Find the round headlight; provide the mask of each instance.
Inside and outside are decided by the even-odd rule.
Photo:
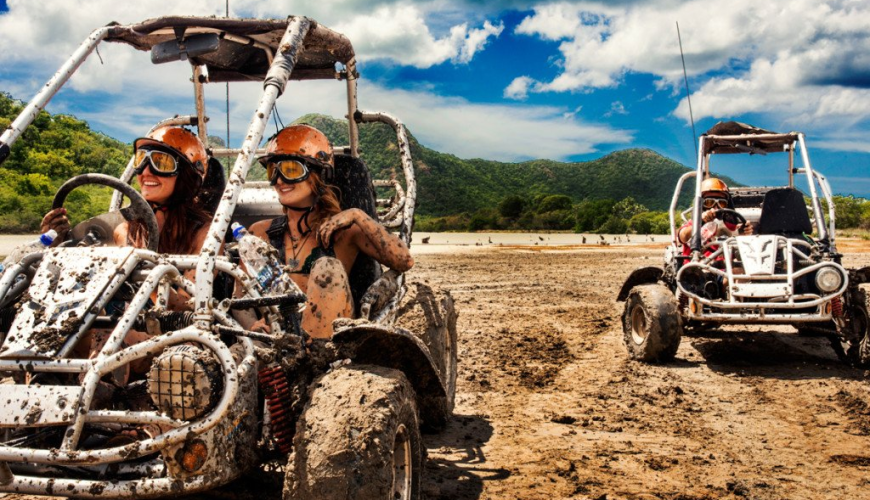
[[[843,277],[839,271],[831,267],[825,267],[816,272],[815,283],[819,290],[828,293],[839,289],[843,282]]]

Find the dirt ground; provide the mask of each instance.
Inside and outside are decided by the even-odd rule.
[[[450,253],[419,254],[411,278],[452,289],[459,315],[459,371],[456,415],[444,433],[424,436],[429,451],[423,490],[428,499],[646,499],[691,500],[728,498],[779,499],[870,499],[870,373],[841,365],[823,337],[798,337],[790,327],[733,327],[683,339],[675,361],[659,367],[628,361],[619,322],[622,306],[614,301],[620,285],[634,267],[659,264],[662,254],[660,245],[562,248],[498,247],[459,249]],[[256,498],[272,498],[275,491],[259,478],[210,494],[207,498],[239,498],[241,490]],[[848,267],[870,265],[870,244],[856,241],[842,246]]]

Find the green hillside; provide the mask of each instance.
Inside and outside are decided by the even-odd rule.
[[[419,213],[423,215],[442,216],[494,207],[508,195],[517,195],[531,199],[540,194],[559,194],[569,196],[576,204],[585,199],[621,199],[630,196],[651,210],[665,210],[669,206],[676,180],[686,172],[687,168],[650,150],[634,149],[619,151],[589,162],[566,163],[549,160],[536,160],[519,163],[506,163],[477,159],[465,160],[424,147],[412,135],[410,139],[417,175]],[[360,127],[361,155],[373,171],[387,177],[393,168],[401,172],[396,149],[395,136],[390,128],[381,124],[367,124]],[[335,144],[348,144],[346,122],[319,115],[307,115],[298,119],[296,123],[308,123],[325,132]]]
[[[666,211],[677,179],[687,171],[685,167],[650,150],[632,149],[615,152],[593,161],[569,163],[541,159],[519,163],[506,163],[477,159],[466,160],[427,148],[410,135],[417,180],[418,230],[549,229],[613,232],[662,232],[666,230]],[[91,129],[87,123],[70,116],[41,112],[34,123],[16,143],[10,156],[0,169],[0,233],[36,232],[43,214],[49,209],[56,189],[71,176],[86,172],[98,172],[119,176],[129,158],[130,146]],[[360,127],[361,154],[376,178],[403,177],[395,136],[391,128],[382,124],[367,124]],[[73,191],[66,203],[74,223],[107,210],[111,192],[109,188],[89,187]],[[870,203],[838,197],[838,227],[870,224]],[[321,115],[308,115],[298,119],[296,123],[308,123],[324,131],[336,145],[348,145],[346,122]],[[0,91],[0,126],[7,127],[22,108],[23,104]],[[251,168],[251,177],[262,179],[266,173],[257,164]],[[839,216],[842,201],[844,217]]]

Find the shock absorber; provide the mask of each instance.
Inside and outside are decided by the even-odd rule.
[[[833,317],[838,318],[843,317],[843,307],[841,297],[836,297],[831,300],[832,312]]]
[[[292,395],[288,378],[284,369],[275,362],[259,371],[258,376],[260,388],[264,395],[269,413],[272,433],[277,447],[282,453],[289,453],[292,448],[292,440],[294,432],[293,426]]]

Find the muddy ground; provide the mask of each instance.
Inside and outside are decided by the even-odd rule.
[[[423,491],[428,499],[649,499],[690,500],[729,498],[778,499],[870,499],[870,374],[840,364],[824,338],[796,336],[790,327],[727,328],[684,339],[674,362],[660,367],[628,361],[619,322],[622,306],[613,301],[623,280],[634,267],[660,263],[661,248],[613,247],[602,248],[475,248],[446,253],[417,255],[413,278],[452,289],[459,312],[459,372],[456,416],[443,434],[425,436],[429,457]],[[280,494],[260,477],[213,494],[207,498],[268,498]],[[870,248],[867,242],[857,241],[847,246],[847,266],[870,265]]]

